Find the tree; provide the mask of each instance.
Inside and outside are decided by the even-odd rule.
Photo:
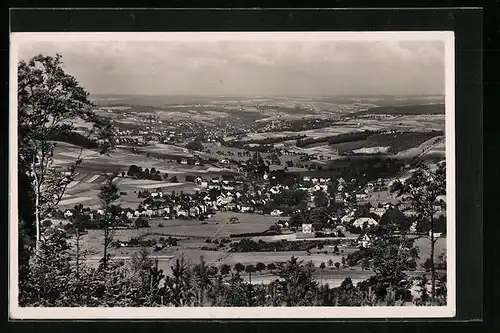
[[[195,139],[186,145],[186,148],[192,150],[201,151],[203,150],[203,146],[201,142],[197,139]]]
[[[183,256],[181,259],[176,259],[176,263],[172,268],[172,277],[168,276],[165,282],[166,296],[174,306],[178,307],[195,305],[196,296],[194,291],[195,289],[192,283],[192,272],[187,265],[187,264]]]
[[[340,267],[340,263],[339,262],[335,262],[335,266],[338,270]]]
[[[227,276],[230,272],[231,268],[228,264],[223,264],[220,268],[220,272],[223,276]]]
[[[432,170],[427,166],[422,164],[404,183],[396,182],[391,190],[401,196],[405,195],[406,199],[410,202],[413,208],[416,212],[418,221],[423,230],[430,239],[431,247],[430,255],[431,281],[431,298],[434,302],[436,294],[436,282],[435,257],[435,245],[438,239],[435,235],[436,231],[436,221],[435,217],[436,211],[436,207],[444,203],[438,200],[439,197],[446,194],[446,163],[441,161],[438,165],[436,170]]]
[[[334,263],[332,259],[329,259],[327,262],[328,266],[331,267],[335,264]]]
[[[378,297],[384,298],[387,294],[388,290],[393,290],[399,298],[407,294],[411,284],[406,273],[408,271],[412,271],[417,268],[418,250],[414,245],[414,239],[409,237],[406,233],[402,232],[398,233],[398,226],[392,223],[390,224],[373,226],[368,231],[371,243],[368,248],[362,248],[356,252],[352,253],[351,256],[362,260],[369,259],[371,262],[370,266],[375,275],[368,280],[368,284],[374,287],[374,290]]]
[[[251,264],[245,267],[245,273],[246,271],[249,275],[249,280],[251,284],[251,280],[252,272],[253,274],[256,270],[255,266]]]
[[[323,261],[320,265],[320,269],[323,270],[327,267],[326,266],[324,262]]]
[[[429,281],[425,273],[418,278],[418,284],[420,295],[420,299],[423,304],[424,304],[429,301],[429,299],[428,286],[427,286]]]
[[[92,104],[88,99],[88,93],[81,87],[76,79],[64,71],[60,55],[52,57],[39,54],[28,61],[18,62],[18,152],[19,194],[20,198],[19,202],[20,214],[21,248],[34,238],[38,250],[40,246],[41,236],[40,224],[46,217],[55,211],[67,187],[73,180],[76,168],[81,162],[82,147],[73,163],[65,170],[59,170],[53,167],[53,154],[56,144],[50,140],[61,133],[74,133],[73,119],[79,118],[88,123],[92,124],[87,136],[94,134],[106,141],[101,150],[103,154],[110,146],[112,133],[110,122],[100,118],[92,111]],[[32,213],[25,213],[27,209],[33,208]]]
[[[368,270],[370,267],[370,263],[369,258],[364,258],[362,261],[362,270]]]
[[[278,274],[281,280],[279,282],[279,292],[283,295],[286,306],[297,306],[313,304],[318,285],[312,275],[313,268],[307,265],[303,265],[298,261],[296,257],[293,257],[285,263],[280,263],[278,266]]]
[[[255,267],[258,272],[259,270],[259,273],[262,273],[262,269],[263,271],[266,267],[266,265],[264,263],[260,262],[258,262]]]
[[[326,193],[320,190],[314,192],[314,203],[316,207],[328,207],[329,205],[329,199]]]
[[[245,266],[244,265],[240,263],[236,263],[233,267],[233,270],[238,273],[240,273],[245,270]]]
[[[203,257],[200,257],[200,263],[194,267],[194,274],[195,282],[198,288],[198,304],[204,305],[204,302],[206,289],[211,283],[211,277],[217,273],[210,270],[210,267],[207,267]]]
[[[379,224],[384,224],[393,223],[398,226],[399,229],[408,232],[411,226],[411,222],[410,221],[399,209],[395,208],[390,208],[392,209],[387,210],[382,216],[379,221]]]
[[[271,271],[275,270],[276,269],[276,265],[274,263],[271,263],[267,264],[267,269]]]
[[[119,218],[120,217],[113,213],[112,206],[120,197],[120,192],[118,187],[113,181],[116,175],[112,174],[107,176],[104,184],[101,188],[98,197],[101,202],[101,207],[104,211],[104,214],[101,218],[101,227],[104,231],[104,239],[103,243],[104,249],[104,254],[102,260],[104,270],[106,270],[108,266],[109,255],[108,254],[108,249],[111,244],[113,240],[114,232],[113,230],[116,225]]]
[[[136,219],[135,224],[136,228],[140,228],[149,227],[149,224],[147,220],[141,217],[140,217]]]

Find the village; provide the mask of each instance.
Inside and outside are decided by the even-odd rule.
[[[189,193],[170,191],[166,188],[134,191],[138,198],[143,199],[136,209],[117,207],[116,215],[120,216],[122,223],[115,228],[143,228],[149,225],[147,221],[152,219],[175,220],[199,220],[201,224],[205,220],[216,216],[218,212],[229,212],[271,216],[284,218],[275,224],[281,234],[298,234],[303,239],[318,237],[343,237],[363,234],[363,228],[377,224],[379,219],[388,211],[397,211],[410,218],[416,214],[404,200],[399,200],[389,193],[392,185],[396,180],[379,179],[374,182],[368,182],[364,185],[352,186],[356,179],[352,179],[348,182],[342,178],[337,179],[303,176],[297,181],[287,186],[276,182],[276,173],[264,173],[260,181],[246,182],[245,176],[225,175],[208,179],[200,176],[186,176],[186,181],[198,185],[203,190]],[[81,226],[85,229],[98,228],[99,215],[104,215],[104,210],[85,208],[81,205],[72,209],[67,209],[58,216],[72,222],[76,213],[87,222]],[[295,216],[319,207],[325,209],[326,216],[312,221],[300,221]],[[440,203],[436,202],[436,217],[445,214]],[[414,221],[410,228],[410,232],[417,233],[417,225]],[[377,201],[381,194],[389,201]],[[287,197],[291,198],[289,202],[279,200]],[[366,238],[359,237],[361,242],[366,243]],[[444,232],[440,232],[435,234],[438,238]],[[236,218],[229,223],[238,223]],[[445,201],[444,195],[440,200]],[[136,223],[137,220],[145,222]]]

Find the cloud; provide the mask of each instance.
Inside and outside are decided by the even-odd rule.
[[[38,53],[53,54],[62,53],[66,70],[77,78],[87,90],[93,93],[180,94],[278,95],[301,94],[418,94],[423,93],[436,94],[444,92],[444,44],[440,42],[371,41],[367,42],[286,42],[245,42],[227,41],[203,42],[80,42],[39,43],[22,46],[19,51],[21,59],[26,59]]]

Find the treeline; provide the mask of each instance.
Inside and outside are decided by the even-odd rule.
[[[343,126],[343,124],[338,122],[338,120],[334,119],[309,119],[289,120],[285,120],[281,122],[277,128],[273,127],[269,128],[268,122],[260,122],[256,127],[257,130],[267,132],[297,131],[317,129],[334,126]]]
[[[272,242],[266,242],[262,240],[256,241],[249,239],[242,239],[241,241],[230,244],[231,249],[230,252],[260,252],[283,251],[306,251],[310,250],[314,248],[322,249],[326,245],[338,245],[340,241],[336,240],[326,241],[313,240],[293,241],[283,240]]]
[[[396,154],[399,152],[407,150],[411,148],[417,147],[426,141],[432,138],[444,135],[444,131],[431,130],[433,131],[395,131],[388,133],[378,133],[371,135],[365,140],[356,142],[352,142],[348,145],[340,145],[333,147],[338,150],[340,155],[348,156],[353,155],[363,155],[361,154],[357,154],[352,151],[362,148],[381,147],[389,147],[387,154]],[[366,154],[370,156],[375,154]]]
[[[434,130],[432,131],[418,132],[412,131],[400,132],[393,134],[376,134],[370,137],[368,140],[376,142],[377,146],[389,146],[389,153],[395,154],[401,151],[403,151],[420,145],[431,138],[444,135],[444,131],[438,131]]]
[[[360,158],[353,159],[349,161],[348,167],[343,168],[339,175],[345,179],[354,179],[363,183],[376,180],[382,178],[392,177],[399,174],[405,166],[405,162],[399,159],[378,157],[371,157],[366,159]]]
[[[58,130],[51,133],[49,136],[48,140],[65,142],[71,144],[81,147],[89,149],[96,149],[100,147],[97,141],[92,139],[88,138],[81,134],[76,132],[70,132],[62,130]]]
[[[344,133],[336,135],[317,138],[308,138],[297,140],[296,145],[299,147],[306,147],[310,145],[324,142],[330,144],[334,144],[351,142],[356,141],[365,140],[372,135],[383,132],[382,130],[376,131],[369,130],[365,130],[360,132],[354,132]]]
[[[230,238],[247,237],[269,236],[280,235],[281,231],[279,227],[275,225],[274,225],[269,228],[269,229],[262,232],[244,233],[234,234],[230,234]]]
[[[247,147],[246,146],[250,144],[269,145],[280,143],[286,141],[295,140],[299,140],[306,137],[306,135],[289,135],[291,136],[272,137],[261,139],[256,139],[236,140],[226,141],[225,144],[226,146],[236,148],[242,149]]]
[[[169,273],[158,268],[158,261],[151,259],[146,251],[134,254],[131,260],[126,262],[111,259],[106,269],[101,265],[97,268],[86,264],[84,260],[76,261],[68,254],[69,245],[60,231],[50,237],[51,242],[42,244],[40,259],[31,268],[24,279],[20,280],[20,288],[19,301],[21,306],[46,307],[141,307],[168,306],[172,307],[191,306],[251,307],[262,306],[378,306],[427,305],[446,305],[446,283],[444,278],[439,278],[436,299],[432,303],[425,288],[425,276],[422,277],[422,290],[419,297],[412,297],[407,285],[395,284],[384,276],[378,274],[367,280],[356,285],[347,277],[339,287],[320,285],[313,275],[316,269],[309,263],[304,263],[293,257],[289,261],[266,265],[262,264],[250,265],[235,264],[232,268],[224,264],[218,267],[207,265],[203,260],[198,264],[190,265],[182,258],[176,260]],[[251,280],[253,272],[271,269],[279,277],[268,284],[252,284],[244,281],[243,274]]]
[[[139,166],[135,165],[131,165],[128,170],[126,174],[126,175],[135,179],[140,179],[155,180],[159,181],[168,179],[168,174],[166,173],[162,176],[160,171],[155,169],[153,166],[150,170],[147,168],[143,169]]]
[[[125,247],[140,247],[144,248],[149,247],[153,247],[154,251],[159,251],[164,248],[170,246],[177,246],[178,241],[179,239],[170,236],[166,238],[161,236],[157,241],[155,238],[148,239],[144,239],[132,237],[127,241],[116,240],[111,243],[111,246],[116,248]]]
[[[350,115],[354,116],[358,116],[376,114],[399,115],[417,115],[426,114],[430,115],[445,114],[445,104],[418,104],[416,105],[408,105],[386,106],[382,106],[373,108],[363,111],[357,112]]]

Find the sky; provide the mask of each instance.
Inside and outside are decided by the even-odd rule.
[[[184,95],[263,96],[311,96],[379,94],[399,95],[418,94],[444,94],[444,41],[302,41],[226,41],[222,41],[98,42],[24,42],[19,49],[19,58],[26,60],[39,53],[50,55],[61,54],[65,70],[76,78],[86,90],[92,94]]]

